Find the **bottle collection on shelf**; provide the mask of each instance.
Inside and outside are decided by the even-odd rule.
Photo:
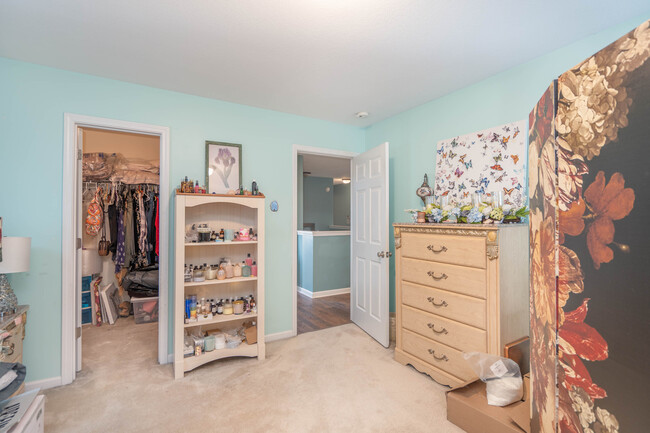
[[[256,232],[252,228],[242,228],[237,231],[232,229],[227,229],[221,228],[219,231],[213,230],[205,223],[193,224],[186,233],[185,238],[185,243],[195,243],[222,242],[226,243],[231,242],[242,242],[257,241],[258,237]]]
[[[258,271],[257,265],[249,253],[246,259],[240,263],[232,264],[229,258],[222,258],[219,264],[208,265],[206,262],[203,265],[185,264],[184,269],[184,282],[204,282],[208,280],[222,280],[241,277],[257,277]]]
[[[196,295],[187,295],[185,301],[185,323],[187,324],[205,321],[209,321],[220,315],[232,315],[257,314],[257,307],[255,299],[252,294],[246,297],[223,299],[209,299],[201,298],[199,301]]]
[[[188,194],[188,193],[203,194],[207,194],[206,186],[200,186],[198,181],[189,180],[187,176],[181,181],[180,186],[177,190],[179,193],[183,193]]]
[[[185,176],[185,178],[181,180],[180,187],[176,189],[178,193],[189,194],[208,194],[205,185],[200,185],[198,180],[194,181]],[[237,189],[228,191],[227,195],[246,196],[259,196],[264,197],[264,194],[260,192],[256,181],[253,180],[250,190],[244,189],[243,184]],[[213,192],[212,194],[217,194]]]

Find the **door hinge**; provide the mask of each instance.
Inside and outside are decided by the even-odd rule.
[[[82,239],[80,238],[76,238],[76,248],[77,250],[82,248]]]
[[[77,149],[77,158],[78,160],[82,160],[83,154],[83,153],[82,149]]]
[[[76,327],[75,332],[75,338],[78,339],[81,337],[81,327]]]

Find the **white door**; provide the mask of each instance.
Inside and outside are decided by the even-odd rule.
[[[389,346],[389,233],[388,221],[389,203],[388,197],[389,155],[388,142],[355,157],[351,161],[352,184],[351,213],[351,320],[385,347]]]
[[[81,280],[82,276],[82,245],[84,221],[82,191],[82,164],[83,142],[83,134],[81,129],[77,127],[77,153],[76,176],[76,206],[77,224],[75,224],[76,248],[75,273],[75,325],[76,329],[75,350],[75,371],[80,371],[82,368],[82,346],[81,331],[82,320],[81,313],[82,303],[81,296],[82,284]]]

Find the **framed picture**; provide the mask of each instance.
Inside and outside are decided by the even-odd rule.
[[[241,144],[237,144],[211,141],[206,141],[206,186],[208,194],[226,194],[231,190],[237,190],[242,183]]]
[[[0,262],[2,262],[2,217],[0,217]]]

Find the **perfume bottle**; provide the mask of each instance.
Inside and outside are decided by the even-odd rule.
[[[251,267],[249,266],[244,262],[242,262],[241,267],[242,273],[242,277],[250,277],[251,275]]]
[[[251,275],[255,277],[258,275],[258,269],[257,265],[255,261],[252,262],[251,271]]]
[[[245,260],[245,264],[249,266],[252,266],[253,260],[250,253],[249,254],[248,252],[247,257]]]
[[[230,261],[230,259],[228,259],[226,263],[223,266],[226,274],[226,278],[233,278],[234,276],[234,269]]]
[[[225,303],[223,309],[223,314],[226,315],[231,315],[234,313],[232,299],[228,299]]]

